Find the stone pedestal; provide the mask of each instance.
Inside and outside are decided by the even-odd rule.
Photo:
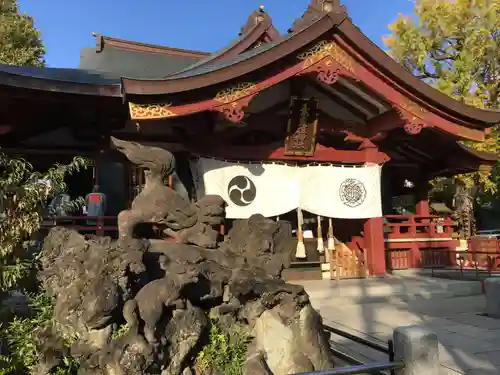
[[[484,285],[486,300],[486,312],[488,316],[493,318],[500,319],[500,278],[494,277],[489,277],[484,280]]]
[[[425,327],[416,325],[400,327],[395,329],[393,335],[395,355],[395,361],[402,361],[405,365],[403,369],[396,370],[396,375],[439,375],[440,371],[438,344],[437,334]]]

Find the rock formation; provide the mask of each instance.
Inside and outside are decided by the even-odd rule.
[[[79,374],[133,375],[142,374],[184,375],[201,374],[195,360],[207,344],[211,321],[215,320],[239,327],[247,333],[250,340],[242,373],[249,375],[282,375],[317,370],[331,369],[333,365],[331,351],[318,314],[311,306],[307,295],[301,286],[289,284],[280,279],[281,272],[289,260],[289,252],[285,245],[286,235],[281,224],[257,215],[247,220],[237,220],[224,240],[217,243],[217,226],[225,216],[221,197],[207,197],[195,205],[178,196],[164,184],[165,177],[173,171],[173,156],[164,150],[149,152],[157,159],[148,161],[147,147],[114,140],[132,161],[149,167],[149,179],[142,195],[136,198],[131,209],[120,215],[120,237],[117,241],[106,237],[84,236],[66,228],[54,228],[46,238],[42,255],[41,280],[48,293],[55,298],[54,320],[56,324],[53,332],[48,332],[42,344],[43,356],[38,373],[47,373],[55,363],[56,353],[64,351],[63,341],[71,344],[71,354],[80,364]],[[176,241],[133,239],[134,224],[148,222],[164,225],[165,233],[173,236]],[[206,375],[225,375],[222,369],[211,369]],[[140,157],[130,149],[140,150]],[[163,156],[170,158],[166,163]]]

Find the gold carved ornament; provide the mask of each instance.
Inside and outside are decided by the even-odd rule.
[[[297,56],[299,60],[304,60],[303,69],[306,69],[310,67],[324,59],[330,59],[334,60],[349,72],[354,73],[355,62],[353,58],[348,54],[338,45],[334,42],[325,41],[321,41],[313,47]],[[331,65],[333,61],[326,61],[326,65]]]
[[[215,97],[214,100],[220,103],[226,104],[234,102],[240,99],[250,95],[256,91],[257,87],[255,84],[246,82],[247,83],[241,83],[233,87],[227,88],[218,92]]]
[[[138,104],[129,102],[129,108],[130,116],[132,120],[138,120],[159,119],[178,116],[177,114],[170,109],[171,105],[170,103],[166,104]]]
[[[257,93],[257,85],[252,83],[245,82],[229,88],[224,89],[218,92],[213,100],[224,105],[213,108],[218,112],[222,113],[225,118],[231,122],[235,123],[239,123],[243,120],[244,114],[243,108],[247,106],[252,97]]]
[[[405,97],[401,102],[395,105],[396,109],[400,115],[405,121],[404,130],[409,134],[415,135],[420,133],[423,128],[428,126],[425,120],[419,116],[425,116],[428,112],[427,110],[411,100]]]

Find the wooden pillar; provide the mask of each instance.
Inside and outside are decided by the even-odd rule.
[[[383,217],[367,218],[364,224],[364,242],[366,254],[366,258],[369,275],[373,276],[384,275],[386,272],[385,245],[384,232],[384,224]],[[372,164],[376,160],[376,156],[378,153],[378,147],[369,140],[365,140],[361,145],[359,149],[362,150],[365,155],[366,164]]]
[[[386,272],[385,245],[383,227],[383,217],[378,217],[376,218],[370,218],[365,220],[364,227],[364,242],[368,269],[370,276],[384,275]]]

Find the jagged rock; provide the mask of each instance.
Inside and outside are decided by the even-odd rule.
[[[165,336],[168,341],[167,350],[171,353],[170,362],[164,371],[164,375],[173,374],[182,374],[183,362],[193,350],[200,340],[202,334],[208,325],[208,320],[203,310],[197,307],[194,307],[187,301],[188,307],[184,310],[175,310],[172,317],[165,330]]]
[[[333,365],[327,339],[324,335],[320,317],[312,308],[307,295],[302,287],[284,282],[280,277],[283,268],[288,264],[290,251],[287,247],[288,229],[281,223],[256,215],[247,220],[236,221],[223,242],[217,242],[218,232],[217,228],[224,216],[224,202],[221,197],[208,196],[195,203],[188,202],[163,184],[174,168],[173,156],[166,151],[115,140],[115,144],[131,161],[146,167],[146,188],[134,201],[132,209],[121,214],[119,220],[120,240],[84,235],[65,228],[54,228],[46,238],[41,259],[41,281],[47,292],[55,298],[54,320],[58,336],[72,338],[71,354],[80,362],[79,375],[95,374],[110,375],[139,375],[143,374],[186,375],[196,373],[195,365],[197,356],[207,343],[210,321],[215,317],[226,325],[237,325],[253,338],[243,370],[247,375],[283,375],[293,372],[331,369]],[[155,223],[176,241],[133,239],[134,225],[146,222]],[[46,358],[40,364],[40,369],[50,368],[54,361],[49,348],[45,348]]]
[[[287,255],[285,247],[279,253],[279,224],[257,215],[247,222],[236,224],[236,233],[231,232],[223,246],[217,249],[206,249],[195,246],[158,241],[120,240],[116,241],[94,237],[86,238],[74,231],[62,228],[54,228],[46,239],[42,259],[41,279],[47,290],[56,299],[55,318],[64,333],[77,338],[71,352],[81,361],[81,374],[100,371],[106,374],[151,374],[160,371],[165,375],[180,375],[192,366],[208,323],[208,315],[229,316],[245,326],[254,336],[255,351],[247,361],[246,370],[249,375],[272,374],[279,375],[300,370],[306,371],[332,368],[327,341],[322,339],[321,319],[311,307],[308,297],[302,287],[286,283],[278,277]],[[243,238],[243,229],[250,237],[259,233],[265,239],[253,242],[254,252],[237,238]],[[130,327],[126,335],[117,339],[112,338],[112,327],[125,323]],[[286,359],[278,360],[278,353],[286,354]]]

